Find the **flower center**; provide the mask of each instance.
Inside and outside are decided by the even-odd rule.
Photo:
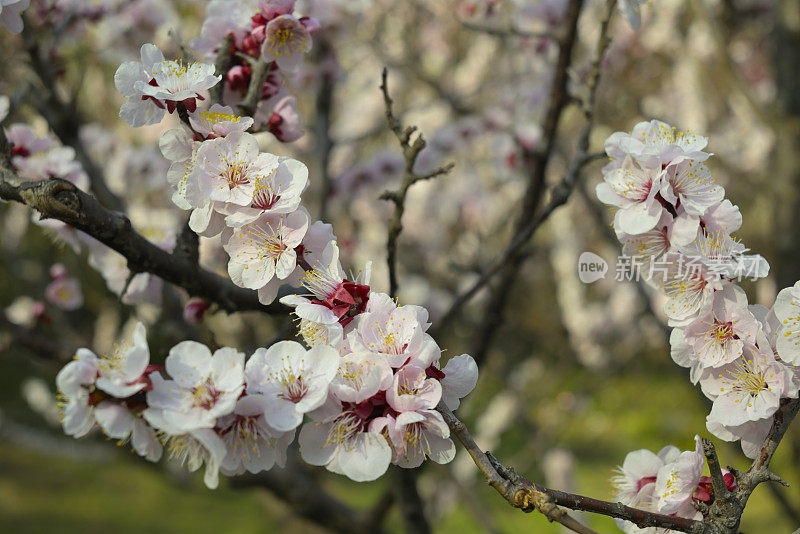
[[[729,371],[731,378],[732,390],[739,392],[746,392],[752,397],[756,397],[762,391],[769,390],[769,386],[764,375],[764,371],[751,361],[745,360],[744,362],[736,366],[733,370]]]
[[[245,185],[250,183],[250,179],[248,175],[248,169],[247,165],[241,164],[229,166],[223,173],[223,177],[227,180],[229,188],[231,190],[238,186]]]
[[[350,449],[352,449],[352,440],[358,433],[362,431],[365,425],[364,420],[352,411],[348,411],[337,417],[330,429],[325,444],[326,446],[334,444],[347,446]]]
[[[209,377],[205,382],[194,388],[192,388],[192,393],[194,401],[194,406],[207,410],[213,407],[219,399],[222,393],[215,386]]]
[[[200,467],[203,462],[207,460],[209,456],[204,446],[196,439],[188,434],[183,434],[168,437],[167,451],[171,459],[175,459],[180,465],[187,464],[190,470],[194,471]]]
[[[734,335],[732,328],[732,323],[728,322],[722,323],[715,319],[715,323],[712,329],[711,334],[712,338],[718,342],[721,345],[733,339]]]
[[[309,388],[305,377],[301,375],[296,375],[292,370],[284,368],[279,373],[277,377],[279,382],[283,384],[283,390],[278,395],[278,397],[296,403],[303,399]]]

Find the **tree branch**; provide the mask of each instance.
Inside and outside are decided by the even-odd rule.
[[[543,130],[545,143],[540,152],[532,153],[525,151],[526,161],[531,161],[530,178],[516,232],[503,252],[464,293],[458,295],[438,323],[437,330],[441,331],[454,319],[464,305],[468,302],[500,272],[506,270],[505,279],[498,285],[489,307],[497,316],[504,306],[505,296],[501,293],[510,291],[517,266],[525,256],[523,245],[528,242],[536,231],[556,209],[567,202],[584,166],[598,157],[588,152],[590,135],[594,127],[595,97],[600,77],[602,59],[610,43],[608,31],[616,0],[609,1],[603,18],[597,48],[592,62],[587,88],[588,96],[582,107],[586,123],[579,137],[578,152],[563,179],[553,188],[550,201],[538,214],[533,216],[543,189],[545,173],[553,147],[561,114],[567,103],[566,88],[573,45],[577,37],[577,23],[582,6],[582,0],[571,0],[567,15],[567,30],[561,43],[555,78],[551,92],[549,107]],[[487,321],[480,344],[485,345],[499,321]],[[479,357],[483,351],[482,347],[478,352]]]
[[[453,162],[424,174],[416,174],[413,169],[419,154],[426,146],[426,142],[420,132],[412,141],[412,136],[417,130],[417,126],[411,126],[404,128],[393,112],[393,101],[390,97],[387,82],[388,71],[385,67],[382,72],[382,82],[380,87],[384,98],[386,116],[389,127],[399,140],[405,160],[404,177],[399,189],[395,191],[386,191],[379,198],[392,201],[395,206],[394,214],[389,224],[387,244],[387,258],[389,271],[390,291],[390,296],[395,297],[398,291],[397,268],[397,243],[403,228],[402,219],[404,212],[406,195],[411,186],[420,181],[429,179],[446,174],[454,167]]]
[[[185,289],[190,295],[201,297],[217,303],[223,310],[230,312],[249,310],[258,310],[270,313],[288,313],[288,308],[279,304],[264,306],[258,300],[256,292],[237,287],[227,279],[199,267],[196,262],[179,251],[169,253],[154,245],[134,230],[128,218],[123,214],[107,210],[93,197],[81,191],[72,183],[59,179],[52,179],[11,185],[21,181],[10,165],[8,140],[0,129],[0,199],[19,202],[39,211],[43,217],[57,219],[89,235],[123,255],[127,260],[129,269],[133,272],[148,272]]]
[[[232,65],[232,58],[231,51],[233,43],[233,35],[228,35],[223,40],[218,50],[215,65],[215,74],[223,77],[221,81],[209,90],[210,96],[211,103],[222,103],[222,96],[225,84],[225,76]]]
[[[371,520],[370,515],[351,508],[323,490],[320,485],[299,468],[277,468],[254,475],[249,473],[231,479],[231,485],[238,488],[266,488],[276,496],[290,505],[294,513],[316,524],[334,532],[345,534],[381,534],[385,532],[379,525]]]
[[[503,465],[488,453],[483,452],[474,441],[467,428],[443,403],[436,408],[442,415],[453,435],[461,442],[488,483],[512,506],[526,512],[537,510],[551,521],[556,521],[575,532],[589,534],[595,532],[573,518],[558,506],[605,515],[630,521],[643,528],[652,527],[660,527],[695,534],[706,532],[703,522],[672,516],[657,514],[629,507],[619,503],[608,502],[550,489],[531,482]]]
[[[39,41],[30,24],[25,24],[23,31],[25,44],[30,60],[31,69],[39,81],[40,91],[33,92],[40,95],[40,99],[34,101],[40,114],[44,117],[53,133],[57,136],[63,145],[71,147],[75,152],[77,158],[90,180],[91,189],[101,204],[113,210],[120,211],[125,207],[121,199],[108,189],[103,173],[90,156],[79,136],[79,126],[86,123],[77,107],[70,102],[66,102],[56,93],[54,84],[58,76],[51,62],[43,60],[39,46]]]
[[[252,64],[252,72],[250,81],[247,92],[244,98],[238,105],[244,115],[254,116],[258,104],[261,100],[263,87],[272,64],[260,59]]]

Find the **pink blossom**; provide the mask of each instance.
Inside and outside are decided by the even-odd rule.
[[[755,344],[759,325],[747,306],[747,297],[742,289],[732,284],[728,284],[720,291],[715,292],[695,319],[685,327],[675,328],[670,337],[672,348],[672,358],[678,365],[691,368],[691,381],[696,384],[705,368],[716,368],[730,363],[742,357],[744,343]]]
[[[204,315],[211,305],[209,301],[199,298],[193,298],[186,303],[184,307],[183,317],[186,322],[192,324],[197,324],[202,322]]]
[[[303,425],[298,438],[302,458],[311,465],[325,466],[329,471],[342,474],[355,481],[370,481],[378,478],[385,473],[392,459],[392,450],[387,440],[382,434],[368,430],[366,419],[351,409],[319,422],[310,422]]]
[[[294,273],[297,266],[297,255],[295,248],[299,246],[308,228],[309,216],[304,208],[292,213],[284,214],[265,215],[254,222],[232,230],[231,235],[223,246],[230,257],[229,272],[233,281],[238,285],[252,289],[259,289],[275,278],[284,280]]]
[[[308,350],[304,349],[301,344],[291,341],[280,341],[267,348],[259,348],[251,357],[247,363],[246,371],[247,393],[264,395],[266,401],[265,416],[268,424],[275,429],[283,431],[293,430],[302,422],[304,414],[321,406],[327,398],[329,385],[336,373],[339,365],[339,355],[333,348],[326,346],[315,346]]]
[[[217,84],[221,78],[214,75],[214,65],[197,63],[185,64],[179,61],[165,60],[162,51],[152,44],[144,44],[141,49],[141,62],[131,61],[123,63],[115,73],[115,85],[125,98],[119,114],[130,126],[137,127],[160,122],[166,110],[172,114],[180,102],[190,113],[195,111],[198,99],[203,100],[202,93]]]
[[[83,295],[81,289],[80,282],[74,278],[57,278],[48,285],[45,290],[45,297],[50,304],[65,310],[74,310],[80,308],[83,304]]]
[[[387,401],[392,408],[398,412],[428,410],[434,409],[442,398],[442,386],[439,380],[428,378],[424,369],[413,365],[406,365],[395,373],[392,385],[388,390],[386,394]]]
[[[189,121],[194,131],[207,139],[215,137],[222,137],[234,132],[246,132],[253,124],[253,119],[249,117],[236,115],[231,107],[225,106],[215,103],[207,110],[199,110],[189,115]]]
[[[276,101],[271,114],[266,122],[269,131],[280,141],[286,143],[294,142],[301,137],[305,133],[303,121],[302,117],[296,107],[296,98],[292,96],[286,95]]]
[[[307,28],[291,14],[282,14],[267,22],[264,42],[261,50],[264,60],[268,62],[274,61],[280,69],[288,74],[296,73],[305,55],[311,48],[311,37]]]
[[[780,362],[776,361],[766,339],[762,336],[758,346],[751,344],[744,344],[743,354],[741,358],[720,368],[706,371],[700,381],[704,394],[714,401],[708,420],[714,421],[726,426],[735,426],[772,416],[779,407],[780,399],[784,397],[797,398],[798,388],[790,369]]]

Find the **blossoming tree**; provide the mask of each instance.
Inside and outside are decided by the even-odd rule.
[[[492,22],[498,1],[459,2],[460,29],[523,42],[542,53],[532,69],[548,79],[524,98],[512,91],[509,106],[440,130],[430,141],[399,117],[386,69],[374,71],[372,89],[382,97],[384,120],[379,129],[393,132],[398,149],[347,169],[331,184],[331,100],[338,26],[348,7],[283,0],[213,0],[203,7],[203,22],[187,44],[173,26],[169,54],[145,38],[133,44],[117,17],[142,17],[133,28],[146,34],[150,3],[0,0],[0,24],[6,33],[19,34],[40,96],[33,107],[47,126],[21,111],[27,90],[24,84],[1,99],[0,199],[30,208],[33,222],[100,276],[118,301],[132,307],[128,331],[108,350],[60,340],[33,339],[39,353],[67,344],[74,355],[55,375],[62,432],[77,439],[100,433],[156,464],[166,458],[193,471],[203,469],[205,487],[216,490],[222,477],[271,487],[302,515],[335,531],[379,531],[387,508],[397,499],[408,532],[430,530],[415,477],[427,464],[450,464],[461,446],[488,483],[511,507],[537,512],[577,533],[595,532],[575,510],[613,517],[624,532],[737,533],[751,495],[760,483],[784,482],[769,465],[800,405],[800,282],[779,292],[769,305],[751,303],[742,279],[767,279],[770,265],[732,235],[744,225],[742,214],[712,173],[714,140],[653,118],[606,136],[603,153],[593,152],[597,93],[615,25],[631,33],[643,24],[640,1],[543,0],[513,12],[508,27]],[[569,200],[592,160],[609,158],[597,173],[596,200],[612,209],[613,230],[623,256],[646,276],[669,335],[670,355],[710,404],[705,427],[686,430],[695,445],[687,452],[669,444],[656,452],[634,446],[611,481],[615,501],[599,500],[530,481],[484,450],[455,412],[476,387],[489,345],[503,321],[503,309],[537,230]],[[489,263],[479,249],[478,273],[456,284],[444,308],[438,295],[399,300],[404,275],[398,241],[411,218],[440,257],[449,255],[438,234],[451,229],[436,218],[452,197],[471,199],[479,224],[489,221],[477,206],[493,193],[467,175],[433,208],[415,208],[417,188],[458,177],[460,169],[447,162],[483,134],[490,137],[503,169],[526,180],[508,188],[519,207],[509,222],[507,207],[497,221],[510,235]],[[112,75],[119,102],[117,129],[141,129],[145,153],[128,152],[117,184],[108,184],[118,156],[110,130],[84,124],[75,103],[54,86],[68,41],[86,38],[91,25],[119,30],[128,48]],[[80,276],[55,262],[42,297],[26,309],[9,305],[1,322],[12,337],[31,341],[43,324],[85,307]],[[394,476],[398,485],[362,520],[297,470],[287,480],[271,473],[296,467],[296,458],[361,484]],[[346,210],[341,225],[352,225],[367,209],[354,193],[365,184],[379,184],[393,211],[367,226],[380,229],[383,251],[354,267],[354,230],[342,235],[325,217],[338,198]],[[458,313],[485,292],[474,354],[448,355],[441,346]],[[297,154],[287,157],[284,144],[305,140],[302,78],[318,77],[314,154],[322,169]],[[201,336],[203,322],[230,320],[246,311],[265,317],[251,339],[238,343],[235,335]],[[560,179],[546,195],[546,179],[557,159],[559,131],[573,102],[578,102],[577,129],[562,162]],[[747,470],[722,469],[713,441],[738,442],[751,463]],[[460,114],[479,116],[436,79],[425,81]],[[582,38],[587,42],[582,76],[574,60]],[[542,113],[532,119],[526,104],[541,101]],[[526,30],[513,23],[528,17],[540,29]],[[285,489],[306,484],[306,494]],[[315,210],[312,190],[323,200]]]

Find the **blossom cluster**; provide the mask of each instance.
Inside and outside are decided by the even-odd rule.
[[[668,299],[663,310],[672,329],[670,339],[672,360],[690,370],[690,378],[714,404],[706,420],[709,432],[726,441],[740,441],[744,453],[751,458],[756,458],[783,398],[797,398],[800,387],[800,352],[797,345],[800,287],[782,289],[772,309],[748,303],[746,292],[734,282],[744,261],[751,264],[750,275],[757,279],[767,275],[769,267],[763,257],[744,255],[747,249],[731,234],[741,227],[742,219],[738,208],[725,198],[723,188],[717,184],[705,163],[711,155],[705,151],[707,138],[679,131],[669,125],[654,120],[637,124],[630,133],[617,132],[608,138],[605,147],[611,161],[603,170],[603,182],[597,186],[598,199],[615,208],[614,228],[626,255],[666,265],[652,280]],[[688,258],[693,258],[694,269],[684,269]],[[644,504],[651,507],[656,504],[652,500]]]
[[[295,16],[295,0],[250,0],[233,3],[226,0],[212,0],[208,5],[200,37],[192,43],[193,47],[209,59],[215,58],[225,38],[230,37],[231,64],[224,76],[223,103],[233,105],[239,103],[247,94],[253,74],[253,60],[268,62],[269,70],[261,90],[259,102],[254,115],[256,126],[266,128],[282,142],[293,142],[304,134],[302,119],[296,107],[296,99],[287,92],[285,85],[286,78],[296,75],[312,45],[312,36],[321,26],[314,17]]]
[[[675,515],[692,519],[702,519],[702,514],[694,507],[695,503],[710,504],[713,498],[713,490],[710,477],[702,475],[704,464],[704,456],[700,438],[695,436],[695,450],[681,452],[676,446],[668,445],[656,454],[645,449],[630,452],[626,457],[616,476],[611,479],[616,492],[616,499],[623,504],[656,513],[668,515]],[[638,532],[642,530],[632,523],[621,519],[616,519],[617,525],[626,532]],[[722,472],[726,487],[730,490],[736,489],[736,482],[732,474],[723,468]],[[664,533],[665,529],[650,529]]]
[[[467,354],[453,358],[440,370],[439,365],[440,350],[423,330],[428,327],[426,311],[414,306],[397,307],[385,294],[369,293],[370,301],[345,339],[325,340],[308,324],[301,330],[308,349],[296,341],[282,341],[255,351],[245,362],[245,354],[226,346],[212,353],[205,345],[192,341],[181,342],[170,350],[163,366],[151,364],[144,326],[138,323],[130,340],[118,344],[111,353],[98,355],[84,348],[57,375],[65,433],[78,439],[97,427],[108,437],[131,445],[135,452],[153,462],[160,460],[165,446],[170,456],[194,471],[205,465],[205,483],[210,489],[218,486],[218,472],[229,475],[257,473],[285,463],[287,448],[298,430],[301,456],[311,465],[321,465],[357,481],[375,480],[393,463],[408,468],[417,467],[427,458],[442,464],[453,460],[455,449],[441,415],[434,409],[441,400],[453,410],[477,383],[477,366]]]
[[[281,340],[248,356],[227,346],[214,352],[194,341],[183,341],[170,350],[163,367],[151,364],[143,326],[138,324],[132,340],[102,357],[82,348],[56,379],[63,401],[64,432],[79,438],[97,426],[108,437],[131,443],[135,452],[155,462],[166,452],[193,471],[205,465],[205,485],[216,488],[219,472],[228,475],[262,471],[285,463],[287,446],[297,437],[303,459],[360,482],[379,478],[392,463],[409,469],[428,459],[445,464],[456,452],[443,416],[435,409],[441,403],[454,410],[477,383],[477,365],[469,355],[455,356],[442,365],[442,351],[429,333],[428,311],[417,305],[399,305],[388,295],[370,290],[371,263],[360,274],[347,276],[339,258],[339,248],[331,225],[312,219],[300,201],[309,181],[307,168],[301,162],[261,151],[256,137],[248,132],[257,120],[236,114],[233,107],[216,102],[206,108],[205,91],[219,81],[209,65],[188,65],[166,60],[155,45],[143,45],[140,62],[127,62],[118,69],[114,80],[126,99],[119,114],[132,126],[151,124],[178,110],[183,114],[181,127],[164,132],[158,147],[171,163],[166,175],[175,205],[190,212],[189,228],[205,237],[221,236],[231,280],[241,287],[257,291],[261,303],[274,302],[282,285],[301,289],[280,299],[295,310],[303,343]],[[219,34],[215,25],[226,17],[208,19],[202,40],[232,35],[235,46],[260,46],[263,58],[288,71],[294,66],[292,54],[303,53],[310,21],[292,17],[293,1],[261,1],[245,32],[239,34],[228,26]],[[184,314],[199,322],[208,305],[190,300]],[[174,247],[174,234],[160,233],[164,248]],[[221,7],[212,1],[208,10],[215,14]],[[141,273],[125,282],[126,288],[133,285]]]
[[[295,0],[268,0],[236,2],[213,0],[208,5],[200,37],[191,44],[208,62],[187,62],[165,59],[162,52],[153,44],[142,45],[139,61],[129,61],[121,64],[115,75],[115,84],[125,99],[119,115],[132,127],[160,123],[165,113],[174,113],[179,105],[190,113],[194,113],[200,103],[206,99],[208,90],[224,79],[222,103],[230,106],[239,104],[247,95],[253,74],[253,65],[262,61],[266,62],[268,71],[257,99],[253,121],[258,128],[269,131],[281,142],[293,142],[304,134],[302,119],[296,107],[296,99],[284,89],[284,77],[295,75],[311,47],[311,35],[319,29],[319,23],[312,17],[296,17],[293,13]],[[214,62],[228,36],[230,40],[230,64],[226,72],[216,76]]]

